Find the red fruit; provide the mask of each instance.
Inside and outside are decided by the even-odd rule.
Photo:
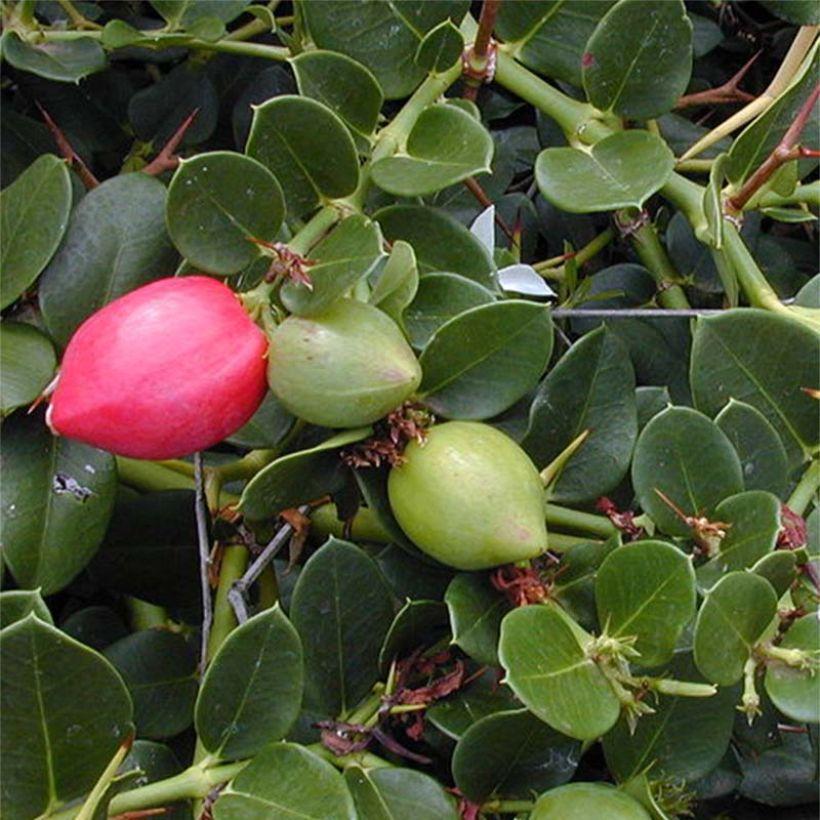
[[[121,455],[147,459],[175,458],[210,447],[239,429],[253,414],[266,394],[266,337],[251,320],[232,291],[222,283],[202,276],[161,279],[115,300],[85,320],[68,344],[49,411],[48,422],[55,432]]]

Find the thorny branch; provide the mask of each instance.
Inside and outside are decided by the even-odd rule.
[[[186,118],[153,160],[142,169],[143,173],[155,176],[169,170],[174,170],[179,164],[180,159],[176,152],[185,134],[196,118],[200,109],[196,107]]]
[[[754,54],[735,75],[719,87],[686,95],[680,97],[675,106],[677,110],[695,106],[721,104],[737,102],[749,102],[755,99],[753,95],[743,91],[738,87],[740,82],[761,54],[762,50]]]
[[[77,172],[88,191],[98,187],[100,183],[82,159],[76,152],[63,132],[40,103],[34,101],[52,135],[60,153],[69,163],[72,168]]]

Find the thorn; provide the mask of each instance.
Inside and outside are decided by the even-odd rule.
[[[169,170],[173,170],[178,166],[180,159],[175,153],[185,134],[196,118],[201,109],[195,108],[185,119],[153,160],[141,170],[144,173],[155,176]]]
[[[675,105],[675,110],[694,106],[738,102],[752,102],[756,97],[738,88],[740,82],[763,51],[759,49],[741,68],[736,74],[725,83],[717,88],[682,96]]]
[[[91,190],[99,186],[99,182],[79,155],[75,151],[63,132],[40,103],[36,100],[35,103],[52,135],[62,156],[79,175],[87,190]]]

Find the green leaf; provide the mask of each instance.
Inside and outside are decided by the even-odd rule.
[[[718,505],[714,513],[715,519],[728,525],[725,537],[721,540],[718,554],[697,570],[698,585],[707,588],[714,585],[726,572],[750,568],[760,559],[774,550],[781,526],[780,503],[777,497],[765,491],[753,490],[729,497]]]
[[[439,328],[425,348],[420,360],[423,372],[421,390],[426,402],[435,412],[452,419],[485,419],[504,411],[534,387],[547,365],[552,351],[553,335],[549,311],[542,305],[521,300],[509,300],[477,307],[460,314]]]
[[[67,228],[72,198],[70,177],[65,162],[50,154],[45,154],[40,157],[0,193],[0,230],[3,236],[2,249],[0,249],[1,288],[0,307],[5,308],[33,284],[56,250]]]
[[[267,101],[255,109],[245,153],[269,169],[280,183],[284,193],[289,215],[299,217],[305,215],[325,199],[341,198],[353,193],[359,183],[359,169],[357,152],[352,136],[341,119],[325,105],[314,100],[293,95],[283,95]]]
[[[104,655],[119,672],[127,686],[134,705],[134,721],[139,737],[158,739],[173,737],[191,725],[198,686],[196,654],[182,635],[159,629],[150,629],[133,633],[107,647]]]
[[[709,418],[689,408],[670,407],[657,415],[646,425],[636,444],[631,473],[633,486],[642,509],[649,514],[661,530],[670,535],[685,536],[691,533],[690,528],[656,492],[661,492],[688,516],[704,516],[713,520],[715,507],[724,499],[743,490],[743,480],[739,459],[727,437]]]
[[[321,313],[351,288],[370,271],[382,255],[382,241],[378,225],[362,215],[353,215],[344,220],[310,252],[310,259],[316,262],[308,268],[312,289],[304,285],[288,281],[282,286],[281,293],[282,302],[289,312],[302,316],[311,316]]]
[[[776,16],[789,22],[801,25],[820,25],[820,10],[814,0],[760,0],[760,3]]]
[[[587,657],[578,637],[579,627],[571,625],[569,617],[556,608],[535,604],[513,610],[503,619],[499,647],[499,658],[506,672],[506,682],[528,709],[559,732],[581,740],[592,740],[609,730],[620,714],[620,704],[614,691],[594,661]]]
[[[259,613],[230,633],[206,671],[196,703],[195,716],[197,735],[205,749],[222,759],[236,759],[254,756],[265,746],[282,738],[292,726],[299,714],[303,691],[303,656],[299,636],[278,605]]]
[[[480,719],[470,727],[458,741],[452,759],[452,772],[457,787],[469,800],[480,803],[492,796],[503,799],[527,798],[535,791],[540,791],[560,785],[572,778],[580,757],[580,743],[557,732],[525,709],[499,712]]]
[[[637,414],[635,398],[635,376],[627,351],[622,342],[603,325],[577,341],[550,372],[540,386],[530,409],[529,426],[522,445],[539,468],[545,467],[586,429],[591,433],[564,468],[553,490],[552,497],[558,502],[573,503],[594,500],[616,487],[628,470],[637,434]]]
[[[423,78],[426,71],[414,64],[414,56],[427,31],[449,18],[458,25],[468,8],[468,0],[447,0],[431,3],[426,0],[408,0],[399,4],[388,2],[361,3],[357,0],[334,0],[333,4],[319,0],[305,0],[301,5],[302,14],[314,42],[318,48],[342,53],[360,62],[373,72],[388,99],[397,99],[409,95]]]
[[[484,246],[468,229],[443,212],[427,207],[412,205],[393,205],[378,211],[373,218],[379,223],[386,240],[392,243],[400,239],[409,243],[415,251],[420,276],[433,272],[445,271],[458,274],[491,290],[496,290],[493,260]]]
[[[121,615],[108,606],[97,605],[85,607],[73,613],[60,624],[61,631],[88,647],[102,653],[109,646],[128,635],[129,631]]]
[[[719,688],[718,693],[708,698],[676,697],[664,695],[652,703],[653,713],[642,716],[633,730],[624,716],[602,740],[607,765],[618,782],[625,783],[651,766],[650,776],[654,779],[664,776],[687,781],[692,781],[704,776],[716,768],[729,745],[736,713],[737,689]],[[689,653],[676,655],[669,670],[669,677],[681,681],[703,682]]]
[[[662,187],[673,171],[674,155],[662,140],[649,132],[635,130],[618,132],[598,142],[588,151],[569,147],[547,148],[538,155],[535,166],[536,181],[542,196],[562,210],[574,213],[589,213],[631,207],[640,208],[647,199]]]
[[[294,589],[290,614],[303,643],[305,662],[305,708],[333,716],[342,714],[357,704],[377,680],[380,648],[393,620],[392,596],[374,561],[355,545],[332,538],[306,562]]]
[[[783,596],[795,580],[797,572],[797,559],[793,551],[777,550],[761,557],[752,567],[751,571],[767,580],[774,589],[778,599]]]
[[[342,54],[328,51],[315,50],[303,52],[290,61],[301,95],[318,101],[335,113],[347,126],[360,150],[369,148],[383,102],[383,93],[374,75],[362,64]]]
[[[0,630],[12,624],[22,620],[31,613],[44,622],[53,625],[53,620],[49,610],[38,590],[13,590],[0,592]]]
[[[635,394],[638,424],[639,431],[643,429],[650,420],[672,403],[667,387],[649,386],[636,387]]]
[[[776,661],[770,661],[767,667],[765,682],[766,691],[777,708],[784,714],[795,721],[811,723],[820,723],[820,676],[816,668],[798,668]],[[800,650],[814,656],[815,662],[820,644],[820,625],[816,613],[811,613],[800,618],[794,622],[779,645],[784,650]]]
[[[404,326],[404,311],[413,301],[418,291],[419,284],[418,269],[414,250],[410,244],[402,240],[397,240],[393,245],[389,256],[370,293],[369,302],[378,307],[400,325]]]
[[[169,234],[177,248],[190,264],[205,271],[222,274],[236,273],[258,258],[260,251],[254,240],[273,241],[284,218],[285,205],[282,191],[276,178],[262,165],[249,157],[226,151],[217,151],[198,155],[188,160],[182,160],[169,186],[166,213]]]
[[[214,820],[250,820],[254,818],[293,817],[302,820],[357,820],[353,802],[341,775],[332,765],[301,746],[289,743],[278,743],[265,748],[241,771],[221,793],[214,806]]]
[[[788,459],[784,445],[776,430],[763,414],[753,406],[731,398],[716,417],[715,422],[728,437],[738,454],[743,473],[746,490],[765,490],[779,497],[785,496],[788,480]]]
[[[510,608],[504,596],[495,590],[486,578],[479,574],[471,573],[459,573],[453,578],[446,591],[444,600],[448,608],[454,643],[479,664],[491,666],[499,666],[497,649],[499,638],[501,621]]]
[[[437,330],[453,318],[474,307],[491,303],[495,301],[493,294],[484,287],[473,281],[457,274],[443,273],[433,273],[422,277],[419,281],[417,293],[404,314],[405,323],[412,345],[418,349],[424,349]]]
[[[56,357],[50,340],[34,326],[10,321],[3,321],[0,325],[0,415],[5,416],[17,408],[31,403],[37,398],[53,378],[56,365]]]
[[[655,667],[670,661],[681,632],[694,616],[696,600],[694,571],[689,557],[671,544],[659,541],[639,541],[620,547],[609,554],[598,570],[595,587],[599,623],[614,637],[637,636],[635,648],[640,654],[640,666]]]
[[[346,783],[352,794],[359,820],[403,820],[408,817],[414,820],[456,820],[458,816],[454,800],[435,779],[421,772],[410,769],[391,767],[366,769],[354,764],[345,768],[344,773]]]
[[[40,620],[33,614],[3,630],[0,636],[0,666],[2,673],[0,724],[0,753],[3,759],[3,788],[0,794],[0,810],[7,820],[26,820],[50,813],[61,804],[83,794],[93,786],[119,745],[132,733],[130,698],[123,682],[113,667],[103,657]]]
[[[4,59],[16,68],[50,80],[75,83],[86,76],[105,69],[107,63],[104,51],[99,43],[90,37],[84,37],[72,40],[31,44],[23,40],[15,31],[7,30],[2,36],[2,51]]]
[[[489,172],[493,153],[493,141],[486,129],[465,111],[447,104],[436,104],[425,109],[418,118],[401,152],[378,160],[371,167],[371,177],[374,183],[384,190],[397,196],[411,197],[432,194],[476,174]]]
[[[39,292],[40,305],[48,331],[59,346],[64,346],[82,321],[105,304],[148,282],[173,274],[178,259],[165,230],[166,190],[160,181],[143,173],[131,173],[113,177],[85,195],[73,212],[64,241],[42,276]]]
[[[444,73],[461,59],[465,44],[461,33],[451,20],[447,19],[429,31],[419,45],[414,57],[414,62],[421,68],[430,73]]]
[[[379,665],[382,672],[386,674],[392,662],[405,655],[409,654],[419,648],[433,645],[448,632],[449,623],[445,606],[439,601],[429,600],[408,600],[396,615],[385,637],[379,655]]]
[[[342,432],[309,449],[282,456],[258,472],[248,483],[243,491],[239,506],[244,516],[252,520],[262,520],[273,517],[283,510],[337,491],[343,486],[343,465],[338,454],[338,449],[366,438],[371,433],[371,428],[361,428]]]
[[[586,44],[602,16],[610,9],[616,0],[504,0],[499,9],[496,30],[513,56],[528,67],[543,75],[581,87],[582,83],[581,69],[583,52]]]
[[[741,757],[740,762],[743,777],[738,790],[741,796],[756,802],[774,806],[796,806],[802,804],[814,804],[817,792],[817,767],[813,731],[805,734],[779,733],[779,745],[758,754]],[[775,809],[769,811],[771,815],[783,814]]]
[[[3,425],[2,453],[4,476],[0,495],[4,524],[4,559],[19,586],[25,588],[40,588],[43,595],[52,594],[67,585],[88,562],[103,538],[113,506],[116,486],[116,471],[113,457],[105,452],[71,440],[52,436],[39,417],[13,417]]]
[[[587,43],[583,59],[583,85],[590,102],[598,109],[633,119],[655,118],[672,110],[677,100],[686,90],[692,71],[692,25],[682,0],[620,0],[601,20]]]
[[[650,815],[637,800],[607,784],[578,782],[565,785],[542,794],[535,804],[530,816],[530,820],[587,820],[594,817],[606,818],[606,820],[650,820]]]
[[[789,318],[758,309],[745,309],[725,312],[717,316],[699,319],[696,324],[692,343],[691,366],[692,392],[697,408],[710,415],[716,415],[731,398],[751,405],[761,412],[781,436],[792,468],[820,448],[820,429],[817,424],[817,402],[801,389],[816,386],[820,363],[820,346],[815,333]]]
[[[227,439],[230,443],[250,449],[272,448],[281,442],[293,426],[295,420],[293,416],[284,409],[273,393],[269,391],[257,411],[245,425]]]
[[[171,749],[160,743],[144,740],[136,740],[133,745],[129,754],[123,764],[122,769],[127,773],[136,773],[140,780],[140,785],[145,785],[172,777],[182,772],[182,767]],[[191,812],[187,800],[164,805],[165,812],[162,816],[164,820],[191,820]],[[95,816],[94,820],[104,820]]]
[[[721,685],[730,685],[741,679],[744,664],[749,657],[753,647],[775,616],[777,601],[774,591],[768,582],[758,575],[741,571],[728,573],[708,592],[697,618],[694,635],[694,656],[698,669],[708,681]]]

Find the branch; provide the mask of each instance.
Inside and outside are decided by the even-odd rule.
[[[180,159],[175,153],[185,134],[197,116],[200,109],[196,108],[185,119],[156,157],[142,169],[143,173],[155,176],[169,170],[174,170],[178,166]]]
[[[499,9],[501,4],[501,0],[483,0],[476,36],[472,46],[466,49],[463,60],[464,64],[464,86],[463,97],[474,102],[481,84],[491,77],[493,70],[492,60],[495,46],[492,41],[492,35]]]
[[[204,674],[207,662],[210,631],[213,617],[210,578],[210,541],[208,531],[208,513],[205,500],[202,455],[198,451],[194,456],[196,489],[195,494],[195,511],[200,567],[200,578],[203,614],[201,644],[200,673]]]
[[[474,177],[469,177],[463,182],[467,188],[484,208],[490,207],[493,203],[480,184]],[[516,244],[515,236],[513,232],[506,224],[496,212],[495,219],[495,223],[504,233],[510,241]]]
[[[736,74],[725,83],[719,87],[687,95],[680,97],[675,106],[676,110],[695,106],[740,102],[750,102],[756,98],[752,95],[737,88],[740,82],[762,52],[762,49],[752,56]]]
[[[68,162],[71,167],[77,172],[88,191],[98,187],[100,183],[71,145],[66,136],[39,102],[34,101],[52,135],[60,153]]]
[[[818,84],[806,100],[792,123],[778,144],[767,158],[734,196],[730,197],[725,204],[732,213],[739,213],[754,195],[771,177],[780,167],[788,162],[804,157],[820,156],[820,152],[799,147],[797,143],[807,123],[813,108],[820,96],[820,84]]]

